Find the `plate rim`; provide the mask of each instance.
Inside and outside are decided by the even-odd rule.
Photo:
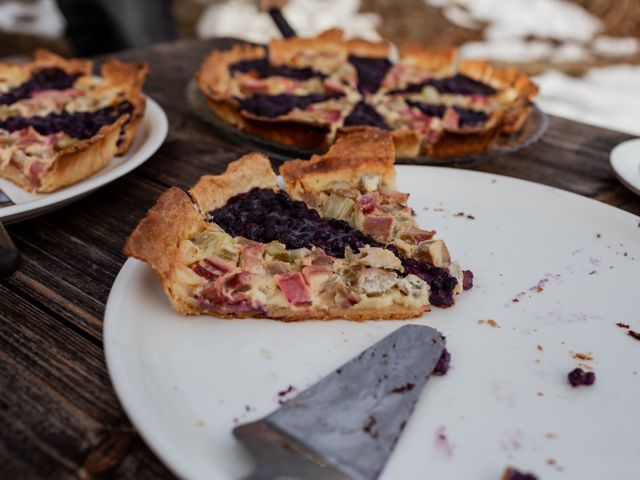
[[[628,189],[634,193],[640,195],[640,138],[632,138],[616,145],[611,151],[609,156],[610,164],[617,179]],[[622,166],[623,159],[621,156],[620,151],[631,144],[637,144],[639,153],[633,162],[636,169],[637,182],[635,183],[631,182],[626,174],[626,170]]]
[[[168,120],[165,110],[152,98],[145,95],[146,107],[142,123],[148,121],[151,127],[148,138],[130,158],[110,171],[101,174],[100,171],[81,181],[45,195],[26,202],[0,208],[0,221],[6,224],[27,220],[61,207],[79,199],[127,174],[147,161],[157,152],[164,142],[168,134]]]
[[[126,288],[115,288],[128,282],[137,268],[144,265],[142,261],[129,257],[122,265],[110,290],[103,319],[103,343],[108,374],[121,406],[147,445],[169,470],[181,478],[199,477],[189,462],[174,454],[170,444],[165,439],[165,435],[155,426],[156,420],[143,405],[138,396],[137,390],[133,388],[127,375],[126,363],[118,353],[120,349],[114,340],[116,331],[120,328],[121,323],[118,319],[119,300],[125,292]],[[499,174],[469,170],[462,170],[451,167],[416,165],[398,165],[401,170],[428,169],[448,170],[450,174],[474,176],[486,179],[493,179],[511,182],[514,186],[525,185],[530,188],[545,189],[568,200],[586,201],[594,206],[638,222],[640,227],[640,216],[589,197],[540,183]]]

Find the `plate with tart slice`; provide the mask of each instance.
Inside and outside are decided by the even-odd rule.
[[[334,141],[339,130],[366,125],[388,130],[392,133],[398,162],[429,164],[468,163],[514,152],[540,139],[548,127],[547,117],[534,103],[539,88],[527,75],[512,68],[501,68],[479,60],[459,60],[455,48],[431,49],[410,43],[397,50],[388,42],[371,42],[361,39],[346,40],[341,31],[333,29],[311,38],[273,39],[268,47],[240,42],[225,50],[213,50],[208,54],[187,91],[189,102],[197,113],[232,140],[245,146],[259,149],[277,159],[304,158],[324,152]]]
[[[282,165],[279,180],[264,155],[254,152],[231,164],[223,175],[204,176],[188,193],[173,187],[163,194],[131,234],[124,251],[129,257],[115,281],[107,303],[104,326],[105,357],[115,390],[129,417],[150,447],[180,478],[241,479],[252,470],[251,459],[230,433],[236,425],[263,417],[373,343],[407,322],[432,326],[445,334],[452,365],[446,375],[429,381],[381,478],[499,478],[507,464],[546,479],[632,477],[640,466],[638,427],[632,416],[640,390],[640,355],[636,300],[640,218],[607,205],[557,189],[499,175],[438,167],[394,165],[393,135],[380,130],[360,129],[342,134],[327,154]],[[573,386],[577,367],[591,385]]]
[[[168,126],[166,116],[160,106],[141,92],[147,72],[146,64],[125,63],[115,60],[103,62],[99,75],[93,74],[93,62],[88,60],[66,59],[45,51],[38,51],[33,62],[21,64],[0,64],[0,188],[15,204],[0,207],[0,221],[9,223],[33,217],[59,207],[92,191],[127,173],[148,159],[160,146],[166,136]]]

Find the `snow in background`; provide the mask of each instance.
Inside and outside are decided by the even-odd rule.
[[[25,3],[12,1],[0,2],[0,30],[11,32],[36,35],[53,38],[63,36],[65,23],[63,18],[54,0],[38,0],[30,3]],[[27,21],[23,20],[26,18],[30,19]]]
[[[379,40],[380,36],[376,29],[380,24],[381,20],[379,15],[371,13],[359,13],[360,0],[290,0],[282,12],[295,30],[311,36],[333,27],[342,28],[348,36],[357,36],[372,40]],[[269,39],[280,35],[269,15],[258,11],[256,0],[229,0],[229,1],[209,6],[205,11],[197,25],[197,32],[200,37],[217,36],[231,36],[243,38],[250,41],[264,43]]]

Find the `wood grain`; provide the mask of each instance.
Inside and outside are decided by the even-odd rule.
[[[228,143],[191,112],[185,98],[186,85],[206,52],[214,46],[229,46],[229,38],[207,41],[186,41],[121,53],[118,57],[125,60],[149,60],[151,72],[144,90],[162,105],[168,115],[170,126],[168,140],[149,161],[125,177],[73,204],[39,218],[7,227],[25,260],[17,273],[0,283],[0,478],[78,478],[88,457],[108,436],[131,427],[115,396],[107,374],[102,347],[102,317],[110,288],[124,260],[121,250],[125,240],[139,219],[169,185],[189,187],[204,173],[220,173],[229,162],[245,152],[242,148]],[[472,169],[521,178],[561,188],[603,201],[640,215],[640,200],[617,182],[607,161],[612,146],[631,137],[623,134],[552,117],[548,133],[541,142],[515,155],[471,166]],[[139,438],[135,437],[123,458],[98,478],[172,478],[171,474],[154,456]]]

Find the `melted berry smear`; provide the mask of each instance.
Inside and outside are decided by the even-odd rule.
[[[300,68],[285,66],[277,66],[270,64],[269,59],[266,57],[257,59],[239,61],[229,66],[230,73],[239,72],[244,73],[255,72],[259,78],[278,76],[286,77],[299,80],[307,80],[315,77],[322,78],[327,77],[322,73],[314,70],[308,67]]]
[[[27,118],[20,116],[10,117],[4,121],[0,121],[0,128],[11,132],[32,126],[40,135],[50,135],[61,131],[73,138],[84,139],[92,137],[99,131],[102,126],[112,124],[121,116],[125,114],[131,114],[133,110],[132,104],[126,101],[114,107],[110,106],[91,112],[70,112],[51,113],[45,116]]]
[[[346,246],[356,251],[367,245],[378,247],[385,247],[361,232],[352,228],[346,221],[333,219],[327,220],[322,219],[318,212],[308,207],[304,202],[291,200],[285,192],[254,188],[248,192],[231,198],[225,206],[207,213],[207,219],[216,223],[232,236],[240,236],[262,243],[278,241],[290,249],[315,246],[324,250],[328,255],[343,259]],[[440,307],[447,307],[454,304],[453,290],[458,282],[446,269],[408,258],[400,254],[394,246],[387,247],[396,254],[404,266],[404,275],[412,273],[426,281],[431,286],[430,303]]]
[[[485,112],[465,108],[457,106],[452,107],[459,116],[460,125],[474,126],[486,122],[489,117]],[[407,104],[418,109],[424,114],[429,116],[441,118],[444,116],[446,109],[446,105],[437,105],[407,100],[406,101]]]
[[[289,94],[268,95],[262,94],[257,94],[244,99],[238,99],[240,109],[257,116],[272,118],[287,114],[295,108],[303,109],[314,103],[317,103],[341,97],[345,94],[339,93],[334,94],[313,94],[300,96]]]
[[[348,126],[367,125],[376,127],[382,129],[389,130],[390,128],[385,122],[382,116],[370,105],[361,100],[355,106],[349,115],[345,118],[344,125]]]
[[[20,85],[15,87],[0,95],[0,105],[9,105],[20,100],[31,98],[32,94],[39,91],[48,90],[64,90],[72,87],[75,81],[80,75],[79,73],[70,74],[60,68],[54,67],[39,70],[33,73],[30,79]]]
[[[358,89],[360,93],[373,93],[377,91],[382,81],[391,67],[391,63],[388,59],[382,58],[363,57],[351,55],[347,60],[356,68],[358,79]]]
[[[462,74],[457,74],[451,77],[439,79],[428,79],[422,82],[411,84],[404,88],[391,91],[392,94],[415,93],[420,93],[425,86],[433,86],[439,93],[450,94],[471,95],[475,94],[488,96],[495,94],[496,90],[493,87]]]

